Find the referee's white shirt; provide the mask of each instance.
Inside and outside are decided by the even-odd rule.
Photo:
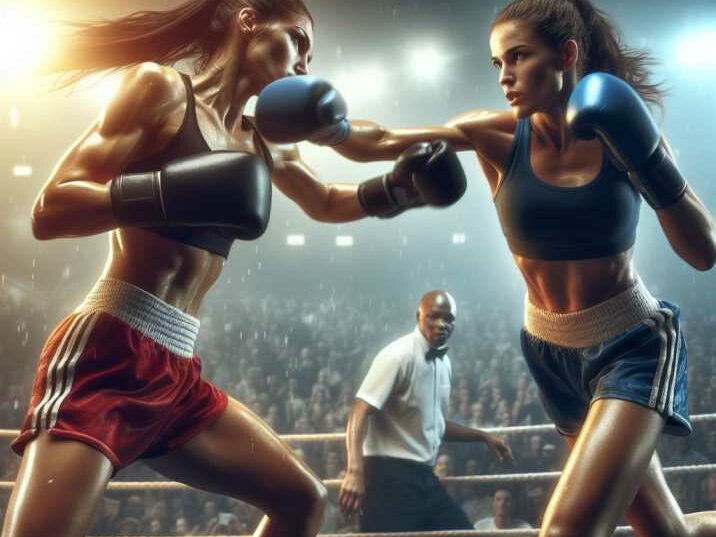
[[[384,456],[411,460],[434,465],[445,430],[445,419],[450,395],[451,365],[447,354],[441,359],[426,361],[425,354],[430,346],[417,327],[413,332],[400,338],[381,350],[375,358],[356,396],[381,411],[369,414],[363,449],[363,456]]]

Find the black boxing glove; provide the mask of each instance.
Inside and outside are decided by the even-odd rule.
[[[224,227],[237,237],[248,240],[258,238],[266,229],[270,215],[271,199],[271,186],[270,173],[264,161],[252,153],[229,151],[215,151],[178,159],[164,165],[161,170],[141,173],[123,174],[112,179],[110,189],[113,214],[119,226],[132,226],[145,227],[161,225],[210,226]]]
[[[454,204],[463,196],[467,186],[464,171],[455,152],[446,141],[439,140],[431,143],[423,142],[414,144],[405,150],[396,161],[393,171],[360,184],[358,190],[358,199],[366,214],[383,218],[391,218],[410,208],[425,206],[445,207]]]

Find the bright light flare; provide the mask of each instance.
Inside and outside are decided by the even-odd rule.
[[[291,247],[303,247],[305,244],[305,236],[301,234],[289,234],[286,238],[286,244]]]
[[[419,79],[430,82],[436,82],[444,72],[449,59],[445,52],[438,47],[432,44],[423,44],[409,51],[408,58],[408,64],[413,75]]]
[[[50,40],[50,25],[39,13],[17,5],[0,6],[0,48],[3,52],[0,56],[0,77],[5,78],[27,75],[38,67],[43,57],[48,52]]]
[[[13,175],[16,177],[28,177],[32,176],[33,170],[32,166],[24,164],[18,164],[13,167]]]
[[[464,244],[466,241],[466,234],[464,233],[453,233],[452,238],[452,243],[456,245]]]
[[[677,57],[678,61],[686,67],[693,68],[701,67],[716,68],[716,29],[709,29],[707,30],[694,31],[684,36],[678,41],[676,49]]]
[[[349,235],[338,235],[335,240],[336,246],[344,248],[351,247],[354,245],[354,240],[353,236]]]
[[[366,65],[364,66],[358,66],[348,71],[340,73],[335,77],[334,82],[336,87],[344,96],[348,102],[377,100],[383,98],[388,82],[388,74],[383,68],[378,65]]]

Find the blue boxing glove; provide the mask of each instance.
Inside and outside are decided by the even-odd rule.
[[[350,133],[350,124],[346,118],[347,106],[341,95],[326,81],[316,77],[307,75],[285,77],[277,80],[264,88],[259,95],[255,113],[257,126],[262,135],[269,141],[280,144],[291,143],[307,140],[320,145],[338,145],[347,139]]]
[[[597,135],[617,161],[625,168],[647,202],[655,209],[665,208],[677,202],[685,194],[687,183],[661,143],[661,135],[651,116],[647,107],[635,90],[622,80],[608,73],[591,73],[582,78],[570,96],[567,111],[567,123],[577,138],[590,139]]]

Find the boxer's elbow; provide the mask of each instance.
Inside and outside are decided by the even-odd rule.
[[[55,220],[52,215],[52,210],[47,207],[44,193],[38,199],[32,210],[31,217],[31,227],[34,238],[38,240],[49,240],[57,237],[56,232],[57,226]]]

